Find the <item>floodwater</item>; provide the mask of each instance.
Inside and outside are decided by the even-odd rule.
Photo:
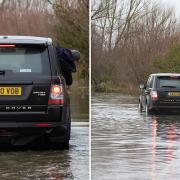
[[[92,180],[111,180],[109,179],[118,180],[175,180],[180,179],[180,116],[176,115],[170,115],[148,116],[147,115],[138,113],[137,98],[118,94],[95,94],[92,99],[92,159]]]
[[[0,152],[0,179],[26,180],[41,180],[39,179],[46,180],[83,180],[88,179],[89,164],[89,160],[88,135],[88,126],[80,123],[73,123],[72,132],[72,137],[70,143],[70,150],[61,150],[57,151],[53,150],[35,151],[32,150],[24,151],[19,150],[17,151],[10,150],[9,152]]]
[[[72,121],[76,121],[77,122],[82,121],[80,122],[89,121],[89,91],[88,87],[81,87],[73,86],[69,91],[70,98],[71,110]]]
[[[82,94],[78,94],[72,91],[70,94],[71,101],[72,123],[71,135],[70,146],[70,150],[43,150],[39,151],[31,150],[23,150],[23,148],[16,151],[10,148],[4,151],[4,147],[0,152],[0,179],[27,180],[61,180],[85,180],[89,178],[89,143],[88,108],[88,102],[89,98],[87,93]]]

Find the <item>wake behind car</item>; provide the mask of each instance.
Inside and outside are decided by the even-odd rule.
[[[169,113],[170,112],[180,112],[180,74],[172,73],[159,73],[155,74],[151,74],[148,79],[147,83],[144,85],[145,84],[140,84],[141,94],[139,98],[139,111],[141,112],[145,111],[147,114],[163,112]]]
[[[66,89],[66,84],[61,72],[59,63],[58,63],[52,41],[50,38],[35,37],[27,36],[0,36],[0,142],[6,143],[7,142],[16,145],[24,145],[29,143],[36,139],[44,137],[52,146],[62,147],[68,149],[69,147],[70,131],[71,127],[70,106],[69,98]]]

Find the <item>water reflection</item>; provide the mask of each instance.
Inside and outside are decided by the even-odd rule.
[[[156,155],[156,143],[157,129],[157,120],[155,119],[153,119],[152,124],[152,169],[153,173],[155,169]]]
[[[1,158],[0,167],[0,178],[3,179],[13,177],[14,180],[23,179],[21,178],[32,179],[50,179],[54,180],[69,179],[74,179],[73,176],[71,169],[70,170],[71,165],[70,163],[72,159],[72,157],[67,156],[57,151],[53,151],[49,152],[50,151],[42,152],[31,151],[27,152],[10,152],[6,153],[4,152],[0,153],[0,160]],[[69,159],[69,161],[65,161],[65,159]]]
[[[156,174],[158,165],[160,163],[157,161],[161,160],[164,164],[166,167],[166,172],[162,172],[168,176],[172,176],[172,178],[178,174],[172,170],[175,164],[173,163],[178,159],[179,155],[177,153],[179,142],[178,143],[179,136],[178,132],[180,129],[180,116],[159,116],[157,117],[152,117],[152,121],[151,125],[152,131],[152,171],[154,175]],[[156,179],[153,175],[152,179]],[[162,146],[162,142],[163,142],[163,149]],[[163,162],[162,160],[163,157]]]
[[[71,110],[72,120],[75,121],[87,121],[89,118],[89,91],[88,87],[74,87],[74,86],[69,89],[69,90],[71,106]]]
[[[105,180],[111,179],[116,180],[122,179],[125,180],[133,179],[144,180],[144,179],[151,180],[162,180],[166,179],[175,180],[180,178],[180,172],[177,170],[180,169],[180,162],[179,164],[180,156],[180,116],[171,115],[147,116],[144,114],[139,114],[138,111],[137,98],[116,94],[98,94],[93,97],[92,102],[92,179]]]
[[[173,159],[173,153],[174,155],[173,150],[174,145],[176,142],[177,135],[176,132],[176,125],[174,124],[172,125],[170,125],[169,129],[168,127],[167,136],[167,144],[168,142],[167,149],[167,160],[170,161]]]
[[[76,179],[81,180],[88,179],[88,170],[89,162],[88,158],[89,154],[88,155],[89,150],[88,143],[88,127],[82,127],[78,126],[72,128],[72,137],[70,143],[70,150],[66,151],[57,151],[53,150],[39,151],[31,151],[33,150],[23,151],[21,150],[15,151],[11,148],[9,152],[5,152],[1,151],[0,154],[0,179],[11,179],[15,180],[24,179],[37,179],[60,180],[67,180]]]

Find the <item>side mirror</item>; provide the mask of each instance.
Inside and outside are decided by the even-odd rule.
[[[71,50],[73,56],[76,62],[77,61],[80,59],[80,52],[76,50]]]
[[[139,88],[142,90],[146,88],[147,87],[143,84],[140,84]]]

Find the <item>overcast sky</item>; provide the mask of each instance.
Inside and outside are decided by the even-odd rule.
[[[178,17],[179,16],[180,18],[180,0],[158,0],[162,3],[166,5],[164,6],[170,6],[175,8],[175,11]]]

